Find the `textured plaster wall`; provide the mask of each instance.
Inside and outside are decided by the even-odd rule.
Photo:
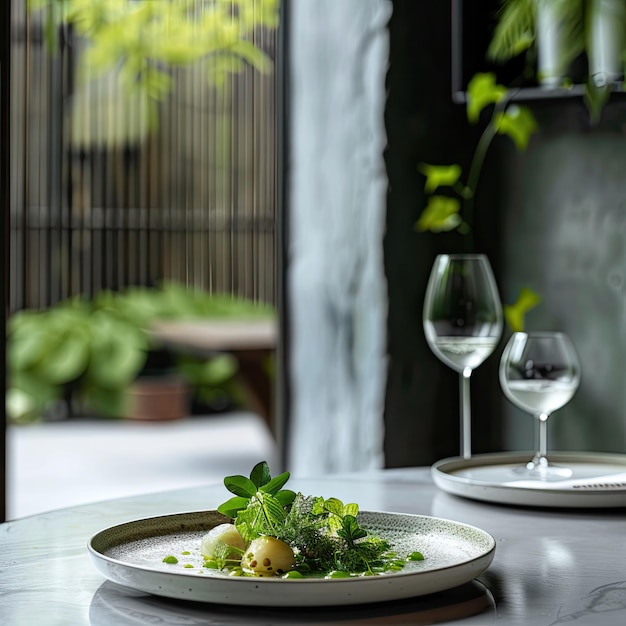
[[[540,118],[543,130],[523,159],[512,158],[507,176],[509,182],[502,207],[501,284],[504,298],[513,301],[522,286],[530,286],[542,296],[543,302],[526,317],[528,330],[564,330],[572,337],[581,359],[583,377],[579,392],[569,404],[555,414],[549,423],[549,445],[554,449],[626,452],[626,138],[620,127],[580,130],[575,117],[570,115],[569,124],[552,132],[553,118]],[[532,447],[532,420],[506,402],[503,406],[506,446],[515,449]],[[626,123],[626,110],[612,107],[606,113]],[[551,106],[558,115],[557,105]]]
[[[287,468],[295,474],[307,475],[382,467],[383,463],[383,416],[387,303],[382,250],[387,182],[383,156],[386,140],[384,124],[385,74],[388,58],[388,21],[391,9],[388,0],[298,0],[290,3],[290,119],[287,278],[287,305],[291,331],[288,369],[290,398],[287,444]]]

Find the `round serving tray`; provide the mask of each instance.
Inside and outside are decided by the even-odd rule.
[[[435,463],[430,470],[436,486],[449,493],[476,500],[504,504],[543,507],[586,508],[617,508],[626,507],[626,455],[605,453],[563,452],[554,452],[547,455],[551,463],[571,468],[574,474],[568,479],[546,481],[525,479],[513,471],[529,462],[533,453],[508,452],[476,455],[468,459],[457,457],[443,459]]]

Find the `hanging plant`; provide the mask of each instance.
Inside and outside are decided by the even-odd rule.
[[[489,117],[475,149],[466,178],[460,164],[436,165],[421,162],[417,168],[425,177],[424,189],[429,201],[414,226],[418,232],[438,232],[455,230],[464,237],[468,250],[473,248],[473,224],[474,200],[485,158],[494,139],[499,135],[508,136],[520,151],[526,150],[531,136],[539,129],[532,111],[528,107],[511,103],[509,92],[504,86],[497,84],[493,73],[479,73],[474,76],[468,86],[466,113],[468,121],[477,125],[483,112],[490,108]],[[504,307],[505,318],[513,331],[522,330],[524,314],[539,303],[540,297],[529,288],[523,288],[515,304]]]
[[[468,121],[472,124],[478,123],[482,112],[491,106],[491,113],[475,149],[466,178],[463,177],[463,170],[460,164],[438,165],[420,163],[417,168],[425,177],[425,191],[428,195],[428,203],[415,225],[415,229],[420,232],[428,231],[435,232],[457,230],[460,234],[468,236],[466,240],[468,247],[472,247],[472,229],[474,200],[483,164],[489,149],[495,137],[502,135],[508,136],[520,151],[526,150],[531,135],[539,128],[531,110],[527,107],[511,103],[507,89],[503,85],[496,84],[494,73],[481,73],[475,75],[470,82],[468,88],[466,112]]]

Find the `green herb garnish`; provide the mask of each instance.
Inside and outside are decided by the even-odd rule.
[[[296,558],[296,569],[283,577],[292,578],[303,576],[345,577],[352,575],[373,575],[385,572],[402,570],[406,562],[423,559],[421,553],[415,552],[402,559],[392,550],[388,541],[370,534],[358,521],[359,506],[354,503],[345,504],[338,499],[307,496],[282,488],[290,477],[288,471],[272,478],[266,461],[254,466],[249,478],[242,476],[229,476],[224,479],[225,486],[235,496],[218,507],[218,511],[232,518],[244,541],[249,542],[260,536],[266,535],[278,538],[291,546]],[[205,563],[205,567],[216,568],[234,568],[233,561],[224,559],[219,554]]]

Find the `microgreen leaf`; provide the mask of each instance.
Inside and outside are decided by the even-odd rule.
[[[358,504],[354,503],[348,503],[343,507],[342,511],[342,515],[345,516],[349,515],[354,517],[356,518],[358,514],[359,510]]]
[[[359,506],[355,503],[344,504],[337,498],[324,499],[320,496],[305,496],[287,489],[281,489],[289,477],[287,472],[272,479],[265,463],[259,463],[252,471],[249,479],[240,476],[230,477],[224,481],[228,487],[247,494],[253,484],[256,489],[255,494],[232,498],[218,507],[218,511],[233,518],[235,526],[245,543],[264,535],[278,538],[292,547],[296,555],[297,569],[299,574],[327,572],[333,570],[340,571],[347,575],[358,573],[369,575],[402,569],[405,561],[392,552],[388,541],[370,534],[358,523]],[[232,572],[237,572],[236,559],[224,560],[218,552],[212,563],[207,562],[206,567],[224,567]]]
[[[247,541],[251,540],[261,535],[269,535],[276,536],[277,530],[283,523],[286,517],[286,512],[281,503],[276,497],[271,494],[259,491],[249,502],[246,508],[238,512],[235,524],[243,538]]]
[[[291,505],[295,499],[296,495],[295,491],[287,490],[282,490],[275,494],[276,498],[281,504],[284,507]]]
[[[221,504],[217,509],[222,514],[232,518],[236,517],[239,511],[244,510],[248,506],[249,502],[249,498],[241,497],[234,497]]]
[[[253,481],[243,476],[236,475],[234,476],[229,476],[224,479],[224,484],[228,490],[238,496],[246,497],[250,497],[254,496],[257,490],[256,486]]]
[[[342,518],[342,527],[337,532],[338,536],[344,538],[351,546],[356,540],[367,536],[367,532],[359,525],[357,519],[349,514]]]
[[[343,505],[342,501],[336,498],[330,498],[323,501],[322,505],[324,509],[336,515],[341,516],[343,511]]]
[[[258,488],[270,482],[271,476],[267,462],[263,461],[254,466],[250,474],[250,479],[254,484]]]
[[[259,490],[265,492],[270,493],[275,496],[282,487],[288,480],[290,476],[289,472],[285,472],[273,478],[269,482],[259,485]]]

